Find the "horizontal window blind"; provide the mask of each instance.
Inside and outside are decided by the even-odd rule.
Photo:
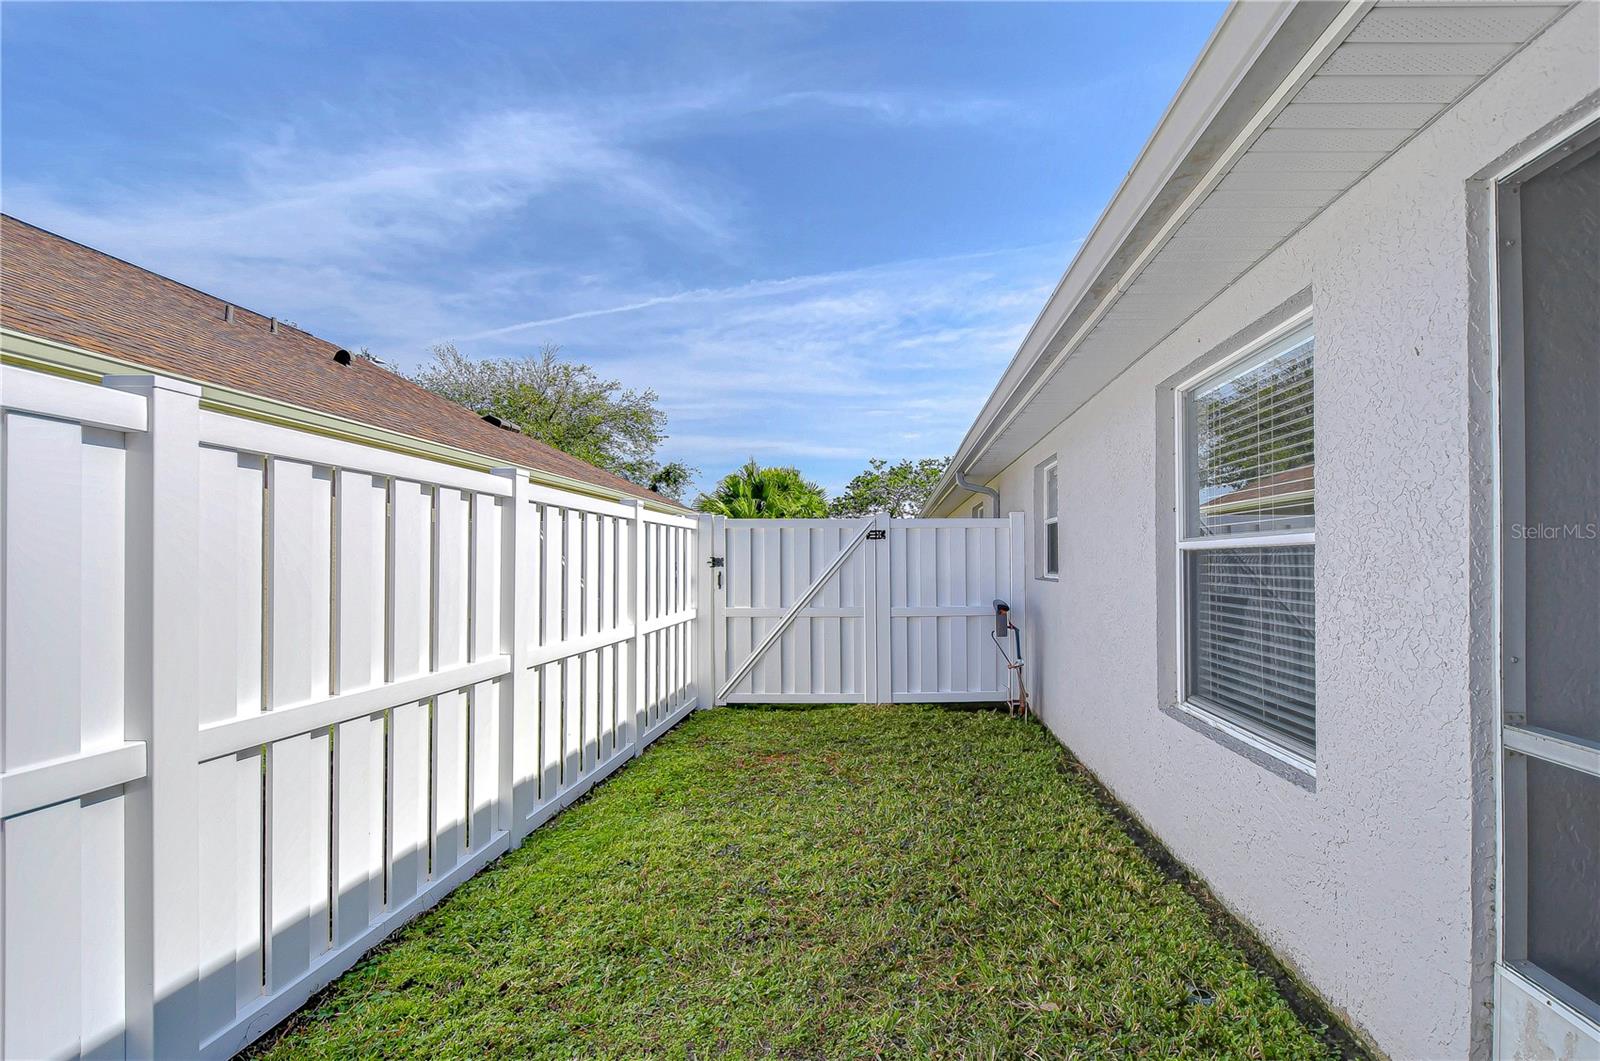
[[[1194,550],[1188,554],[1188,688],[1191,699],[1310,758],[1315,749],[1315,674],[1314,553],[1311,545]]]
[[[1188,397],[1191,465],[1186,506],[1190,534],[1212,536],[1310,529],[1314,515],[1313,340],[1308,332],[1291,336],[1254,367],[1197,389]]]
[[[1314,759],[1316,695],[1314,548],[1314,339],[1310,324],[1268,343],[1182,393],[1183,463],[1181,508],[1185,515],[1178,537],[1183,618],[1183,698],[1302,758]]]

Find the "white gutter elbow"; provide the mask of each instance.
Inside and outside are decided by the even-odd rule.
[[[1000,507],[1001,501],[999,492],[992,488],[969,481],[959,467],[955,467],[954,478],[958,487],[972,493],[985,495],[993,500],[994,508],[994,517],[999,518],[1001,514]]]

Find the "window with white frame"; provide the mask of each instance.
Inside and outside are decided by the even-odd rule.
[[[1037,466],[1035,487],[1036,499],[1036,509],[1039,513],[1039,577],[1052,578],[1058,577],[1060,560],[1059,517],[1059,480],[1057,459],[1053,457]]]
[[[1313,334],[1309,321],[1251,350],[1179,392],[1180,455],[1178,543],[1182,686],[1185,704],[1219,717],[1303,762],[1315,761],[1315,707]]]
[[[974,505],[971,511],[971,517],[977,519],[985,517],[985,504],[980,501]]]

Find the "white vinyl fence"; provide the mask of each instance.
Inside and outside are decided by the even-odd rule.
[[[273,1025],[392,930],[498,856],[710,697],[699,677],[711,656],[695,637],[702,569],[695,520],[543,487],[515,468],[489,474],[207,410],[189,383],[132,376],[97,386],[7,366],[0,381],[3,679],[0,692],[0,1054],[7,1056],[228,1056]]]

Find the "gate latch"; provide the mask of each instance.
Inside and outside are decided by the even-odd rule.
[[[710,556],[707,561],[709,568],[721,568],[725,566],[725,558],[718,556]]]
[[[884,540],[887,536],[887,531],[883,529],[872,529],[867,532],[866,540]]]

